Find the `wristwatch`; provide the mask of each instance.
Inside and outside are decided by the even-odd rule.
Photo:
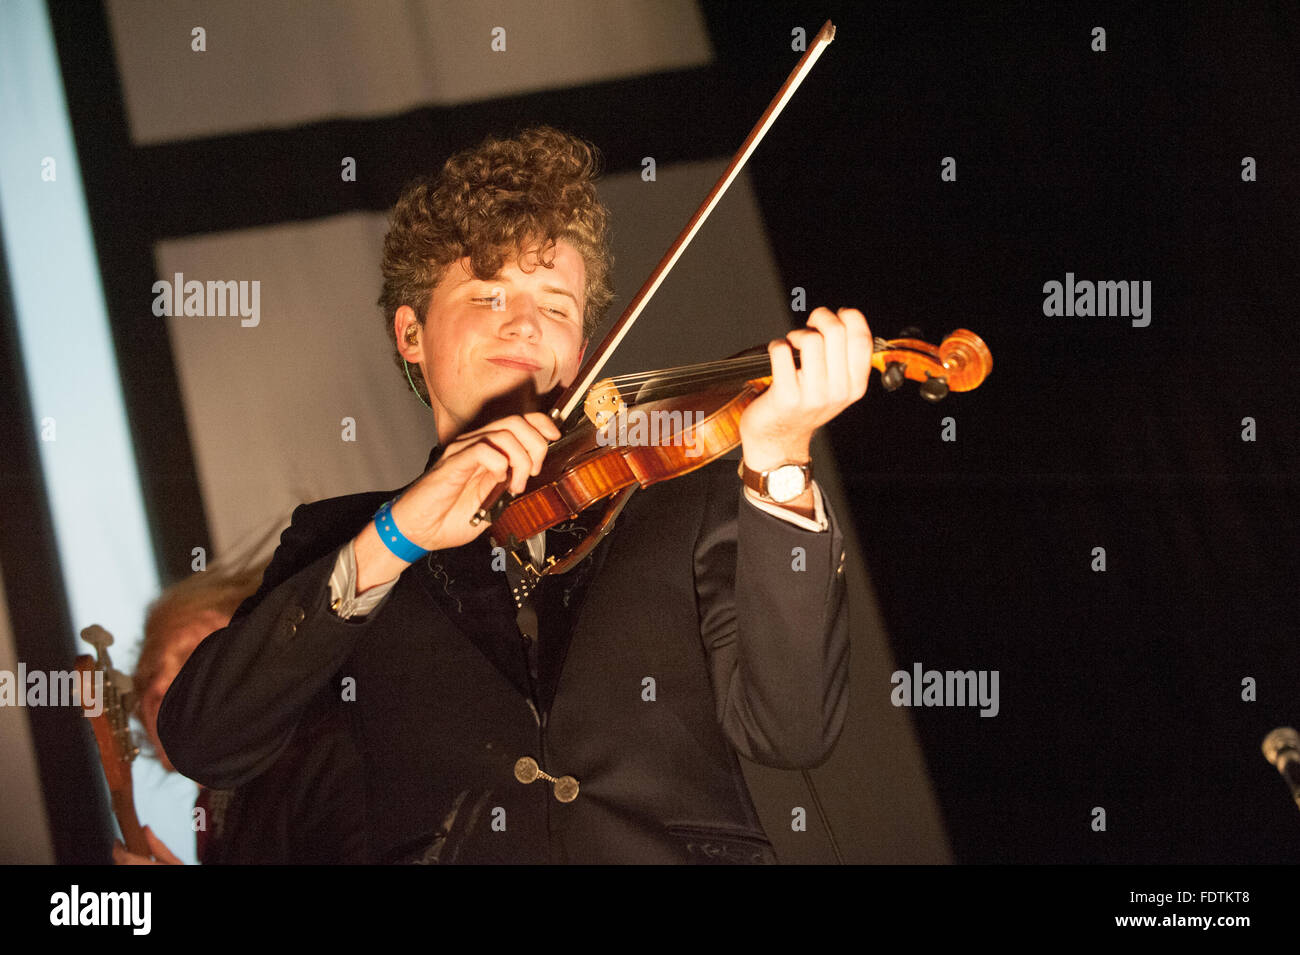
[[[810,487],[812,482],[812,463],[787,463],[771,470],[757,472],[749,468],[742,459],[738,468],[738,473],[745,486],[753,490],[763,499],[778,504],[784,504],[796,499]]]

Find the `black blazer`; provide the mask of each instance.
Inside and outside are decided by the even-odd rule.
[[[829,532],[809,533],[746,502],[731,460],[633,494],[610,536],[571,574],[546,578],[535,594],[540,626],[538,679],[532,681],[505,574],[495,570],[487,534],[463,547],[437,552],[407,568],[383,602],[364,619],[341,620],[329,609],[329,577],[340,548],[358,533],[392,491],[350,495],[297,507],[257,593],[242,604],[228,627],[203,640],[173,684],[159,714],[159,733],[177,769],[201,783],[221,789],[243,786],[272,768],[294,740],[330,727],[347,738],[334,748],[359,757],[340,761],[336,772],[360,777],[336,790],[362,792],[352,813],[371,862],[774,862],[735,754],[778,768],[807,768],[824,761],[841,731],[847,706],[848,632],[841,536],[833,514]],[[549,782],[518,782],[514,765],[526,755],[553,777],[572,776],[580,783],[576,800],[559,803]],[[568,524],[547,533],[548,547],[560,547],[576,529]]]

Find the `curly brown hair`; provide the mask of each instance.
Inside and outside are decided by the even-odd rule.
[[[583,337],[591,338],[614,297],[609,281],[613,262],[607,239],[608,213],[596,195],[594,181],[600,172],[600,155],[593,145],[550,127],[533,127],[510,139],[489,138],[480,145],[452,156],[438,175],[426,177],[408,186],[392,211],[382,256],[383,289],[378,303],[383,307],[387,334],[392,336],[395,313],[402,306],[412,307],[423,326],[431,293],[449,265],[468,256],[475,277],[486,280],[496,275],[507,260],[540,246],[541,264],[551,266],[557,239],[569,242],[583,257],[585,270]],[[394,362],[406,378],[406,366],[393,338]],[[427,402],[427,388],[419,376],[411,376],[418,393]]]

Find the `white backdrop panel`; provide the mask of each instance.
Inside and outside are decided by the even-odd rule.
[[[168,321],[206,512],[217,555],[278,521],[284,524],[296,503],[358,491],[400,486],[419,473],[435,435],[430,418],[393,369],[377,304],[379,255],[386,220],[379,214],[353,214],[324,220],[161,242],[156,252],[163,279],[180,272],[188,279],[261,281],[260,322],[244,328],[239,317],[170,317]],[[344,440],[345,417],[356,421],[355,441]]]
[[[108,0],[108,12],[133,140],[140,144],[219,135],[333,119],[370,117],[403,112],[420,106],[462,103],[700,66],[713,58],[704,22],[693,0],[498,2],[438,2],[434,0],[312,0]],[[191,31],[202,26],[206,51],[193,51]],[[492,50],[493,28],[505,29],[505,51]]]

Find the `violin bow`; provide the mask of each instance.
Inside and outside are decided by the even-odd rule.
[[[557,425],[567,421],[574,412],[606,363],[725,193],[739,174],[743,166],[834,37],[835,26],[828,19],[758,120],[716,183],[592,356],[575,381],[560,396],[550,415]]]

